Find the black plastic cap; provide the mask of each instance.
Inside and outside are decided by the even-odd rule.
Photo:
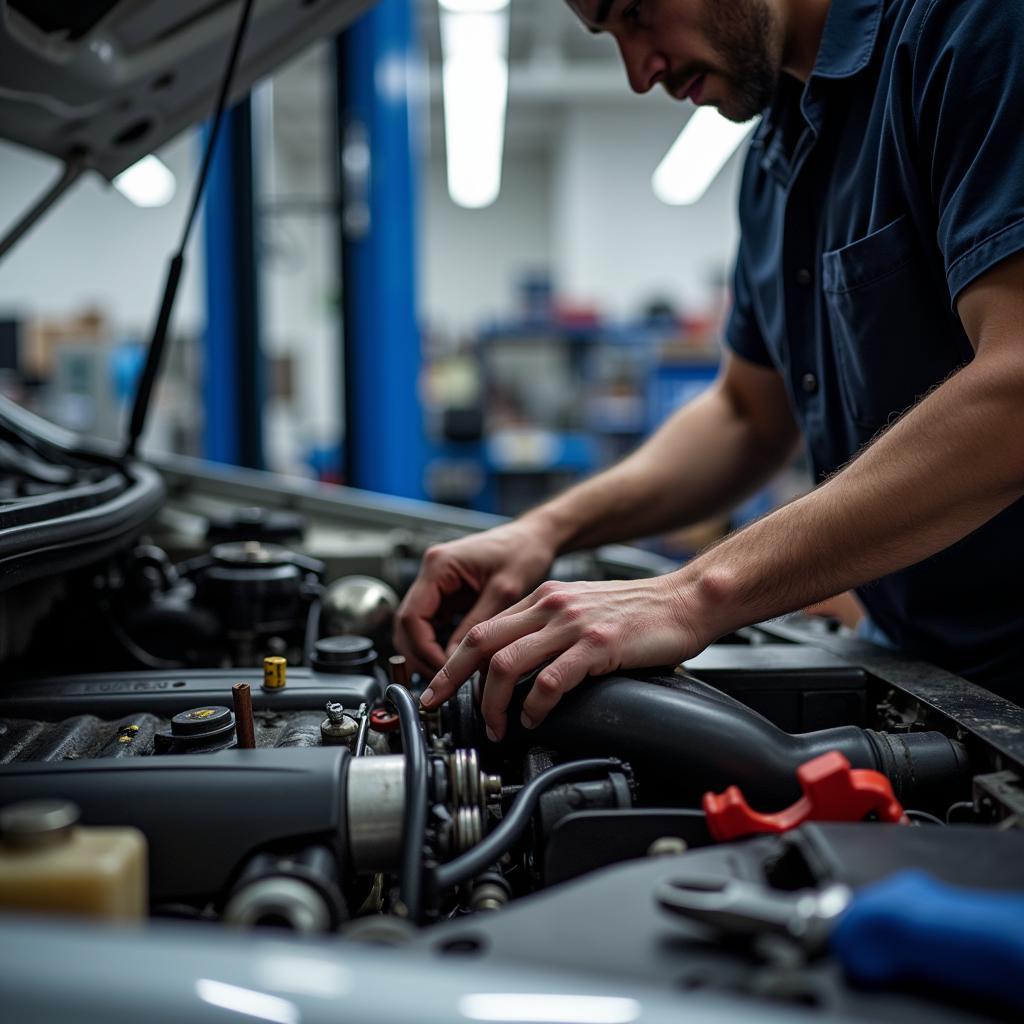
[[[339,673],[354,673],[363,674],[373,666],[377,659],[377,653],[372,640],[366,637],[351,635],[344,635],[324,638],[316,641],[311,662],[314,669],[318,671]]]
[[[171,731],[174,738],[210,737],[234,728],[234,716],[229,708],[221,706],[207,706],[192,709],[176,714],[171,721]]]

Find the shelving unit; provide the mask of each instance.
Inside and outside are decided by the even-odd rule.
[[[718,353],[701,347],[686,351],[687,338],[677,325],[558,325],[540,321],[490,325],[474,342],[471,353],[479,375],[479,437],[456,439],[438,432],[428,473],[428,489],[434,499],[454,502],[483,511],[515,515],[558,490],[617,461],[634,448],[676,408],[706,389],[717,373]]]

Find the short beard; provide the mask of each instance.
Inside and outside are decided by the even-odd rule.
[[[781,42],[776,16],[766,0],[705,0],[704,30],[710,43],[723,59],[725,76],[730,86],[729,92],[718,109],[725,118],[736,122],[746,122],[766,110],[773,98],[781,75]]]

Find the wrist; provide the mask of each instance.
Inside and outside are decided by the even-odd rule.
[[[551,551],[553,557],[571,550],[573,537],[576,531],[576,524],[561,510],[553,503],[549,503],[524,514],[519,520]]]
[[[699,559],[664,577],[671,589],[671,597],[680,628],[691,634],[702,648],[740,627],[750,624],[743,619],[740,596],[742,583],[729,566],[702,564],[704,559]]]

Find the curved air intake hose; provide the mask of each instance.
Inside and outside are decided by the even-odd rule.
[[[965,783],[968,765],[963,747],[939,732],[888,734],[847,726],[798,735],[788,734],[756,712],[713,687],[686,676],[674,676],[655,680],[613,676],[592,681],[569,694],[538,728],[528,732],[519,724],[520,708],[529,684],[518,687],[509,710],[509,737],[575,754],[601,754],[654,765],[670,787],[689,794],[739,785],[752,803],[771,810],[792,802],[802,795],[794,773],[802,763],[834,749],[846,755],[853,767],[879,770],[891,780],[896,797],[906,806],[948,805]]]

